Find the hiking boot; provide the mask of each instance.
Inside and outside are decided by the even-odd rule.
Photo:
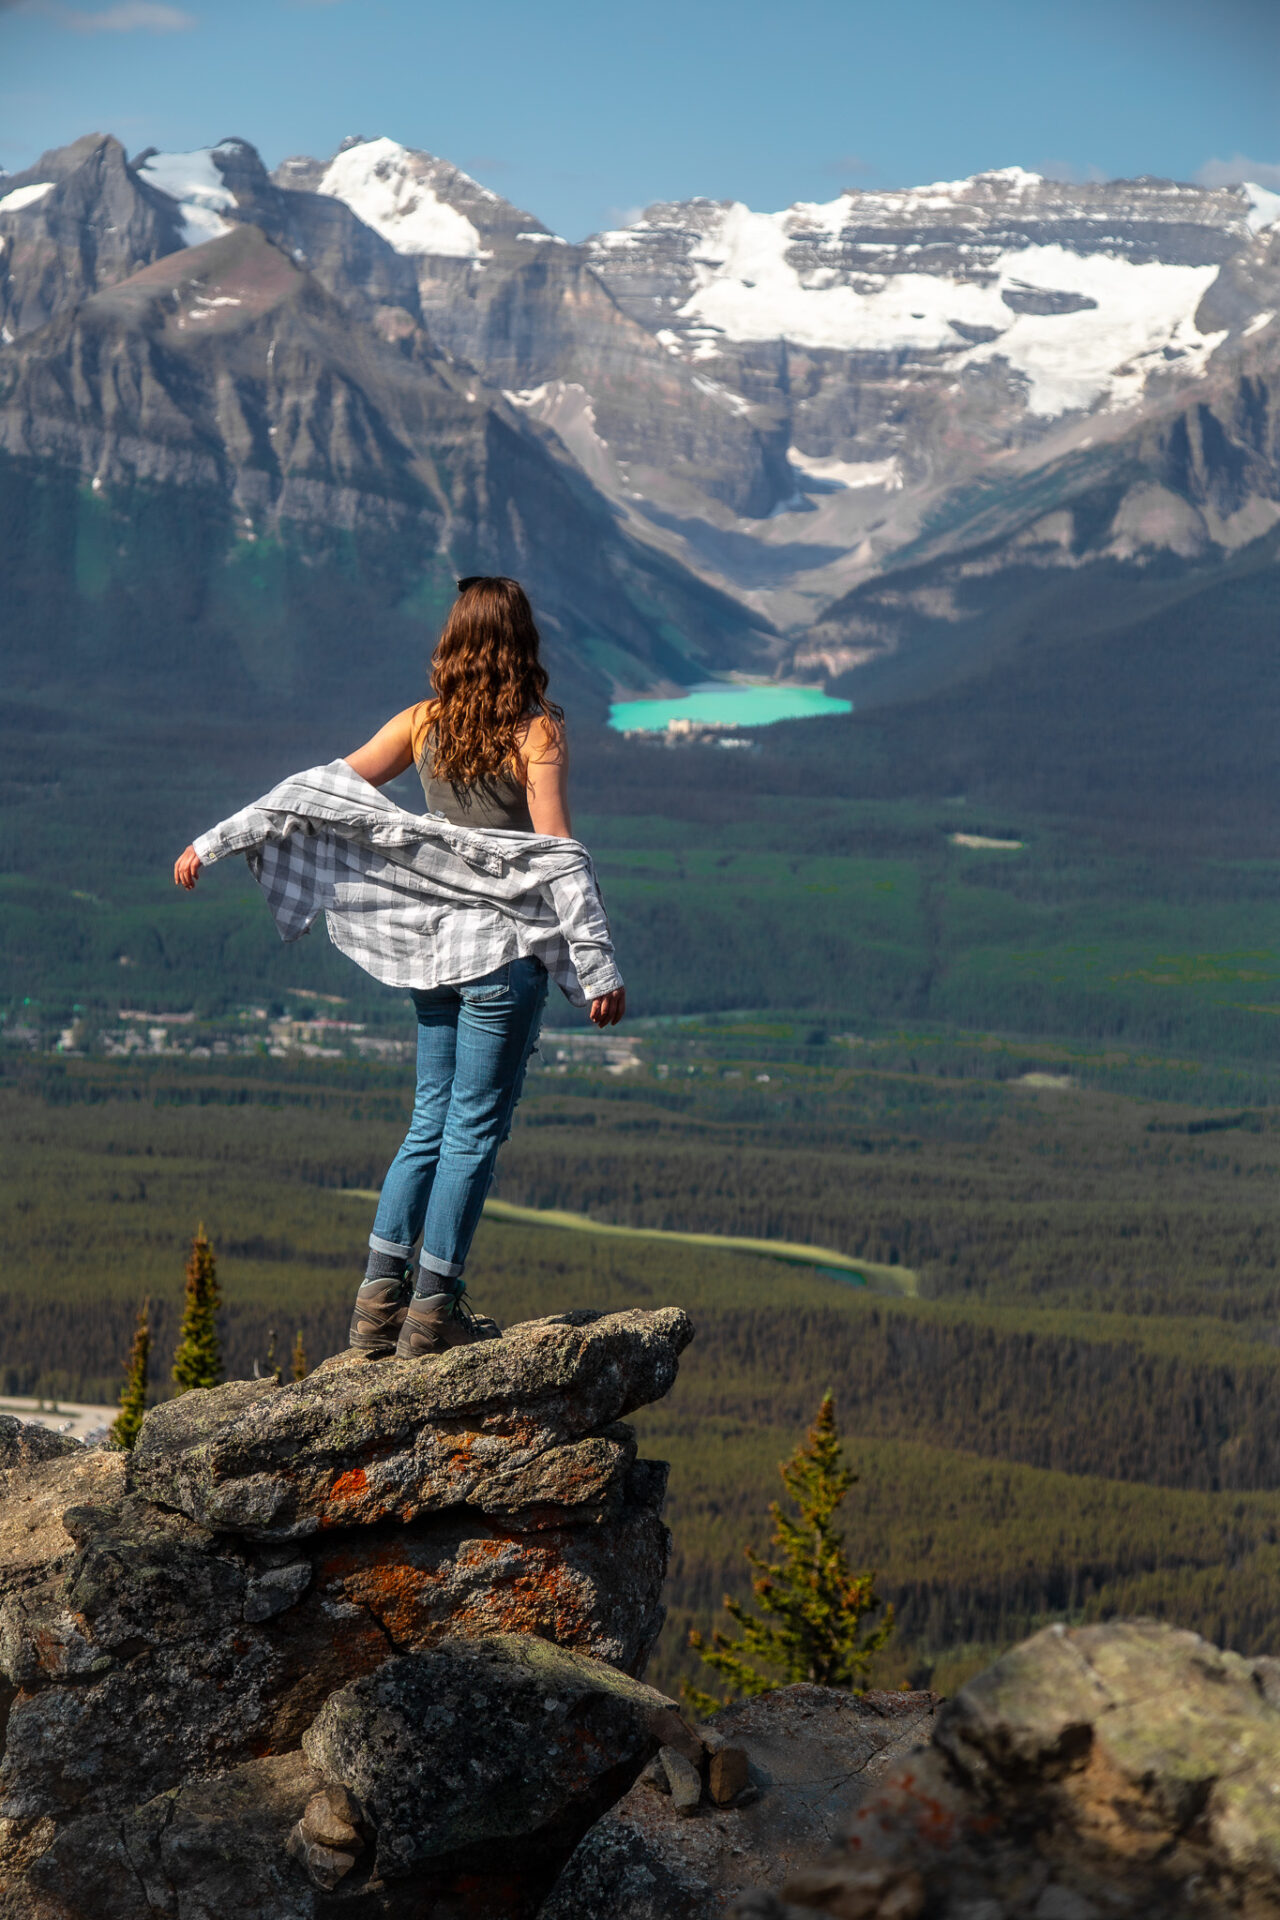
[[[411,1276],[406,1273],[398,1278],[393,1276],[364,1282],[359,1289],[349,1329],[348,1346],[372,1357],[388,1357],[396,1351],[396,1343],[405,1319],[412,1288]]]
[[[501,1330],[494,1320],[475,1314],[466,1301],[464,1291],[428,1295],[414,1293],[402,1325],[395,1351],[397,1359],[422,1358],[442,1353],[459,1346],[501,1338]]]

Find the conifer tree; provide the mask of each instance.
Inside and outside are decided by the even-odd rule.
[[[857,1478],[844,1464],[832,1397],[828,1391],[805,1441],[779,1471],[796,1512],[793,1518],[772,1502],[774,1562],[770,1562],[749,1546],[744,1551],[754,1571],[752,1586],[760,1615],[726,1595],[723,1605],[740,1632],[736,1639],[716,1630],[709,1644],[699,1632],[690,1632],[689,1646],[741,1696],[750,1697],[782,1685],[802,1681],[859,1691],[872,1656],[886,1643],[893,1629],[893,1608],[886,1605],[878,1623],[863,1632],[863,1619],[880,1609],[873,1573],[853,1573],[833,1516]],[[692,1708],[704,1717],[728,1703],[685,1683],[683,1691]]]
[[[292,1355],[291,1377],[295,1382],[300,1381],[306,1377],[308,1372],[308,1363],[303,1340],[302,1330],[298,1328]]]
[[[220,1301],[214,1252],[201,1223],[192,1244],[186,1267],[186,1290],[184,1310],[173,1366],[173,1381],[180,1393],[193,1388],[208,1388],[220,1383],[222,1370],[217,1318]]]
[[[149,1371],[150,1336],[148,1299],[143,1302],[138,1314],[133,1341],[119,1400],[119,1411],[110,1429],[110,1440],[113,1445],[124,1450],[133,1450],[145,1414]]]

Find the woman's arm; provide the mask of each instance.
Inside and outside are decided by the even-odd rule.
[[[555,837],[572,837],[567,794],[568,764],[567,741],[563,725],[539,714],[530,723],[522,748],[529,810],[535,832]]]
[[[393,717],[362,747],[345,757],[346,764],[361,777],[376,787],[381,787],[408,769],[413,763],[412,725],[415,708],[409,707]]]

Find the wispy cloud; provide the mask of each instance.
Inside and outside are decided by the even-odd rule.
[[[71,8],[59,9],[57,16],[65,25],[78,32],[87,33],[105,32],[122,33],[137,31],[163,33],[189,31],[198,25],[195,16],[180,9],[154,0],[122,0],[119,4],[94,12]]]
[[[189,31],[199,25],[195,15],[160,0],[118,0],[118,4],[92,11],[60,4],[58,0],[0,0],[0,10],[20,12],[45,19],[63,28],[85,34],[142,32],[165,33]]]
[[[1280,190],[1280,162],[1264,162],[1238,153],[1229,159],[1210,158],[1196,172],[1195,179],[1200,184],[1211,187],[1249,182],[1274,190]]]

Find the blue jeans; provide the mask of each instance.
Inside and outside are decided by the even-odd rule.
[[[412,992],[418,1022],[417,1087],[410,1128],[384,1180],[369,1246],[407,1261],[420,1232],[422,1237],[420,1291],[447,1291],[461,1276],[491,1180],[498,1149],[508,1136],[545,1006],[549,978],[540,960],[523,956],[474,981]]]

